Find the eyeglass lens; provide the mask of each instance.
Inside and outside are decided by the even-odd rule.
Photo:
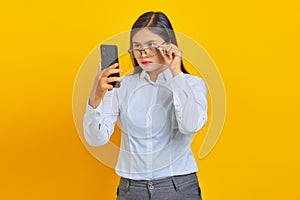
[[[139,50],[137,49],[133,50],[133,55],[135,58],[139,58],[142,57],[143,52],[144,54],[145,52],[146,56],[151,57],[156,55],[157,53],[157,47],[148,47],[150,48],[146,48],[143,50]]]

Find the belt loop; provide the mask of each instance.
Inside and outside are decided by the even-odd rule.
[[[175,177],[173,176],[171,177],[173,185],[176,191],[180,190],[179,189],[177,186],[177,184],[175,180]]]
[[[127,179],[126,188],[126,189],[128,192],[131,184],[131,179]]]

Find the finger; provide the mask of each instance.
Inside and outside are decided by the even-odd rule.
[[[101,60],[98,65],[98,73],[99,75],[102,71],[102,69]]]
[[[118,68],[116,69],[108,69],[107,72],[110,76],[110,74],[120,73],[124,70]]]
[[[182,51],[179,49],[177,49],[175,54],[177,55],[175,56],[178,56],[182,57]]]
[[[177,63],[177,62],[181,61],[181,57],[179,56],[174,56],[173,63]]]
[[[175,47],[176,48],[172,47],[167,50],[167,55],[180,56],[181,58],[182,54],[182,51],[175,46]]]
[[[170,52],[170,56],[171,55],[175,56],[173,57],[177,56],[181,57],[182,55],[182,54],[181,50],[177,49],[176,50],[172,49]]]
[[[168,56],[167,52],[165,48],[168,46],[164,46],[164,47],[159,48],[159,51],[162,56],[164,59],[169,61],[169,60],[173,58],[169,55]]]
[[[116,64],[111,65],[108,67],[104,69],[102,69],[102,67],[101,60],[98,65],[98,74],[100,74],[108,69],[112,68],[116,68],[118,65],[118,63],[114,63]]]
[[[169,44],[165,46],[165,50],[168,51],[172,50],[176,51],[180,49],[174,44],[170,43]]]
[[[166,56],[170,59],[174,58],[173,57],[173,52],[172,48],[168,47],[165,51],[166,52]]]
[[[107,77],[111,74],[117,73],[121,73],[123,70],[119,68],[115,68],[119,65],[115,65],[115,64],[105,69],[103,73],[104,76]]]
[[[106,69],[110,69],[115,68],[120,64],[117,63],[115,63],[111,65]]]
[[[172,46],[171,45],[167,45],[165,48],[165,49],[167,52],[171,50],[172,48]]]
[[[118,63],[115,63],[109,66],[104,69],[102,69],[102,71],[110,69],[115,68],[118,66]],[[101,65],[101,61],[100,64],[98,65]]]
[[[159,47],[158,50],[162,57],[165,58],[166,56],[165,52],[163,47]]]
[[[168,50],[177,46],[173,45],[175,44],[169,43],[165,45],[165,50]]]
[[[105,90],[109,90],[109,91],[113,89],[113,86],[111,84],[107,83],[105,84],[103,84],[102,88]]]
[[[164,50],[166,55],[169,59],[172,59],[172,55],[171,57],[172,53],[172,47],[173,46],[169,45],[167,46],[166,46]]]
[[[177,46],[173,44],[170,45],[166,48],[167,54],[172,54],[178,50]]]
[[[110,76],[111,74],[115,74],[120,73],[124,70],[121,69],[107,69],[109,70],[105,70],[103,73],[103,77],[107,77],[106,78]]]
[[[172,62],[171,61],[171,66],[169,67],[174,68],[178,68],[176,67],[181,66],[177,64],[181,63],[181,57],[179,56],[174,56],[174,58]]]
[[[122,80],[122,78],[120,77],[110,77],[106,79],[107,83],[116,82],[121,82]]]
[[[107,88],[108,86],[108,91],[110,91],[114,88],[113,87],[111,84],[108,84]]]

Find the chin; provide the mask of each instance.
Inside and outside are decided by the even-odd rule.
[[[160,70],[159,69],[163,66],[159,64],[154,64],[142,65],[141,63],[140,67],[145,71],[148,72]]]

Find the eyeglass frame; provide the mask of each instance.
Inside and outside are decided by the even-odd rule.
[[[164,41],[164,42],[158,45],[159,46],[147,47],[141,50],[139,49],[129,49],[128,52],[129,53],[132,55],[130,56],[136,59],[138,59],[142,57],[142,52],[146,52],[144,53],[149,57],[153,57],[157,55],[157,51],[159,47],[160,49],[161,45],[162,45],[168,42]],[[146,50],[151,48],[155,48],[156,50],[156,54],[154,55],[149,56]],[[139,57],[136,57],[133,55],[133,51],[139,51],[140,55]]]

